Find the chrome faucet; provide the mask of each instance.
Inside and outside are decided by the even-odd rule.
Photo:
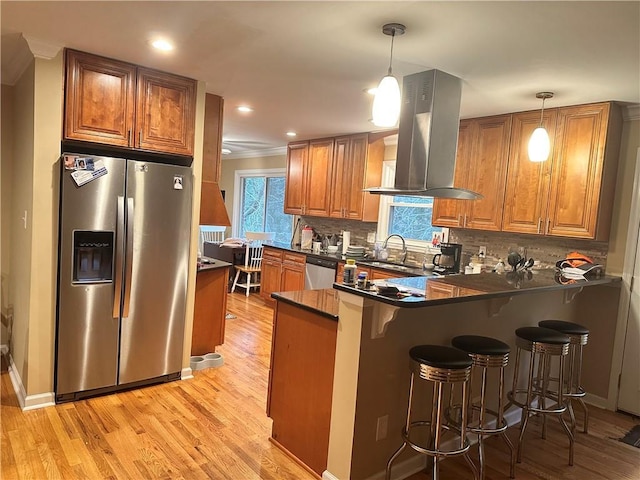
[[[400,258],[400,263],[403,264],[405,263],[407,255],[407,249],[405,240],[401,235],[397,234],[390,234],[385,240],[383,246],[386,250],[388,241],[390,238],[395,236],[400,238],[402,242],[402,252]]]

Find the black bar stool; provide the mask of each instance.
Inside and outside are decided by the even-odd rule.
[[[477,480],[477,470],[467,453],[470,447],[469,442],[466,437],[466,431],[468,400],[468,390],[472,360],[467,354],[451,347],[436,345],[421,345],[410,348],[411,372],[407,413],[405,426],[401,432],[404,442],[389,459],[386,470],[386,480],[390,480],[392,464],[408,445],[419,453],[433,457],[432,480],[438,480],[438,464],[441,457],[445,457],[463,454]],[[421,379],[433,382],[433,401],[431,415],[431,420],[423,420],[411,421],[411,416],[415,378],[416,374]],[[443,395],[443,388],[445,384],[458,384],[462,386],[462,420],[460,428],[443,423],[444,410]],[[421,446],[415,440],[411,439],[411,433],[414,428],[430,426],[430,441],[429,446]],[[442,435],[448,431],[454,431],[458,434],[454,438],[459,442],[458,447],[450,450],[445,450],[441,447]]]
[[[563,388],[558,388],[557,392],[548,391],[548,386],[552,357],[558,357],[558,379],[559,385],[563,385],[564,360],[568,353],[570,340],[568,336],[551,329],[539,327],[524,327],[516,329],[516,355],[512,390],[507,395],[512,403],[522,408],[522,419],[520,425],[520,432],[517,450],[517,462],[521,462],[522,451],[524,436],[530,415],[542,414],[542,438],[546,438],[546,415],[553,415],[557,416],[569,439],[569,465],[573,465],[574,447],[574,438],[571,430],[564,420],[563,415],[567,410],[567,399],[563,394]],[[523,350],[531,353],[528,378],[528,386],[526,390],[517,389],[519,370],[520,355]],[[526,392],[526,398],[524,402],[516,398]],[[551,400],[556,403],[547,406],[546,400]],[[535,369],[537,362],[537,378]],[[537,404],[533,403],[536,398]]]
[[[453,338],[451,343],[455,347],[467,353],[472,358],[472,375],[477,369],[481,369],[481,381],[480,404],[474,404],[470,386],[469,390],[470,404],[471,411],[467,423],[467,430],[478,435],[480,474],[480,480],[484,479],[485,467],[484,438],[493,435],[500,435],[510,450],[510,478],[515,478],[515,450],[513,445],[506,434],[508,425],[504,419],[504,370],[507,365],[510,351],[510,346],[499,340],[489,337],[470,335],[464,335]],[[498,401],[497,412],[487,408],[487,380],[489,368],[497,368],[499,377],[498,390]],[[495,419],[495,427],[491,428],[487,422],[487,413]],[[477,410],[479,418],[476,420],[474,414]]]
[[[579,324],[571,322],[558,320],[545,320],[538,323],[539,327],[549,328],[562,333],[568,336],[570,340],[569,353],[569,360],[566,374],[565,386],[566,390],[563,396],[568,397],[568,406],[571,422],[572,431],[575,431],[576,421],[574,412],[571,400],[575,398],[579,402],[584,413],[583,433],[588,433],[588,425],[589,415],[587,407],[583,399],[585,392],[581,385],[582,354],[583,348],[588,342],[589,330],[585,327]]]

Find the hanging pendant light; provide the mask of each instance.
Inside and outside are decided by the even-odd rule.
[[[381,127],[392,127],[397,124],[400,112],[400,105],[401,101],[399,84],[392,72],[393,44],[395,35],[401,35],[405,33],[406,28],[403,24],[391,23],[383,25],[382,32],[386,35],[391,35],[391,50],[390,61],[387,75],[383,77],[378,86],[374,98],[372,110],[372,120],[375,125]]]
[[[530,161],[535,162],[543,162],[548,159],[550,152],[550,139],[548,133],[543,125],[544,103],[546,99],[553,97],[553,92],[540,92],[536,94],[536,98],[542,99],[542,106],[540,124],[531,135],[528,146],[528,153]]]

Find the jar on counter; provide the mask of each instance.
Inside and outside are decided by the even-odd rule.
[[[361,272],[358,274],[356,286],[359,289],[366,289],[368,286],[367,273],[365,272]]]
[[[347,259],[343,274],[343,284],[348,285],[352,285],[352,286],[356,284],[356,270],[355,259]]]

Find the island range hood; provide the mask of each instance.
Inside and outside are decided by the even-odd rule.
[[[394,188],[377,187],[366,189],[369,193],[378,194],[419,196],[462,199],[474,199],[483,198],[480,194],[453,186],[459,125],[462,81],[458,78],[437,69],[404,76],[398,136],[395,181]]]

